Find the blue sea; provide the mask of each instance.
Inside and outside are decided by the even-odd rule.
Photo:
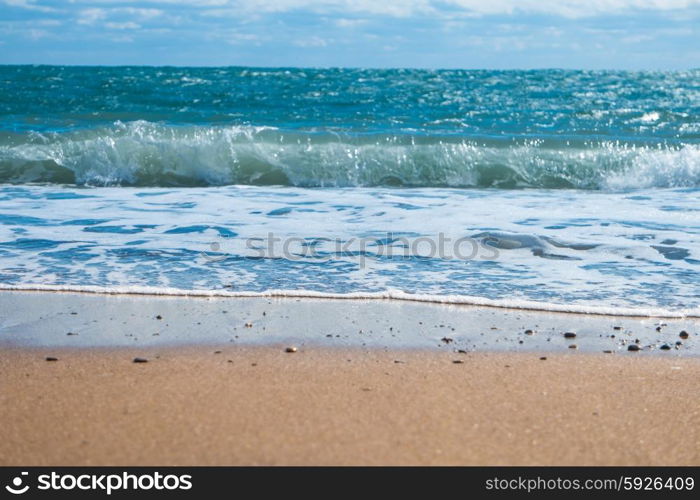
[[[694,316],[700,315],[700,72],[394,70],[350,69],[0,66],[0,288],[209,295],[257,295],[388,298],[614,314]]]

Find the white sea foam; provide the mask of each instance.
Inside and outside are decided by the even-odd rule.
[[[573,190],[325,189],[237,187],[171,189],[121,188],[63,189],[49,186],[0,186],[0,283],[12,286],[34,285],[95,286],[102,290],[134,286],[193,291],[187,293],[252,292],[295,289],[314,294],[374,294],[389,290],[409,291],[411,299],[428,295],[431,301],[465,301],[486,305],[565,304],[564,310],[646,313],[648,307],[660,314],[681,314],[699,307],[700,259],[700,215],[697,190],[649,190],[630,193],[607,193]],[[454,244],[465,238],[479,250],[472,258],[455,258]],[[429,246],[443,238],[445,244],[430,254]],[[468,255],[473,246],[461,246],[459,255]],[[303,249],[314,248],[313,256]]]
[[[700,308],[674,310],[652,307],[613,307],[601,305],[559,304],[517,299],[492,299],[462,295],[445,295],[413,294],[398,290],[387,290],[379,292],[365,292],[333,293],[299,290],[268,290],[260,292],[220,290],[185,290],[174,288],[167,288],[136,286],[102,287],[94,286],[81,286],[28,284],[14,285],[0,284],[0,290],[30,292],[65,292],[110,295],[130,295],[217,298],[288,298],[348,300],[397,300],[452,305],[461,305],[560,313],[583,314],[628,317],[684,318],[700,318]]]

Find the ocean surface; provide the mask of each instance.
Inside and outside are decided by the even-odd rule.
[[[380,297],[615,314],[700,315],[700,70],[673,72],[561,71],[468,71],[304,69],[0,66],[0,288],[33,288],[178,294]]]

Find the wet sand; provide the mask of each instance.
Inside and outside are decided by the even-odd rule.
[[[637,356],[626,354],[588,354],[577,352],[543,355],[536,353],[458,353],[453,351],[310,347],[286,353],[287,342],[263,347],[224,346],[74,349],[63,347],[4,348],[0,357],[0,465],[399,464],[663,465],[700,464],[699,398],[700,360],[694,357]],[[148,362],[133,363],[137,355]]]
[[[574,345],[577,352],[602,353],[606,351],[635,356],[659,355],[670,358],[680,355],[698,355],[699,318],[670,319],[561,313],[462,305],[436,304],[394,300],[267,298],[217,298],[129,295],[106,295],[60,292],[30,292],[0,291],[0,347],[100,348],[107,347],[154,347],[208,345],[266,346],[271,344],[292,342],[301,346],[394,349],[412,348],[450,352],[459,349],[471,352],[569,352]],[[627,354],[631,344],[639,348],[638,352]],[[689,332],[686,338],[680,332]]]

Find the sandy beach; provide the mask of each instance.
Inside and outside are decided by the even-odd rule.
[[[700,465],[700,433],[693,423],[700,414],[697,387],[700,365],[696,358],[667,359],[595,355],[550,354],[545,361],[537,354],[474,354],[346,349],[301,349],[291,354],[282,345],[263,348],[185,349],[62,350],[49,362],[41,349],[7,350],[0,357],[1,400],[0,409],[0,464],[14,465],[396,464],[565,465]],[[147,363],[133,363],[136,355],[148,359]]]
[[[378,301],[162,298],[73,294],[3,292],[0,335],[0,465],[408,464],[555,465],[700,465],[700,433],[693,423],[700,413],[697,391],[700,362],[694,354],[695,320],[655,320],[647,318],[618,318]],[[692,332],[682,341],[678,331]],[[629,351],[629,345],[640,345],[640,351]]]

